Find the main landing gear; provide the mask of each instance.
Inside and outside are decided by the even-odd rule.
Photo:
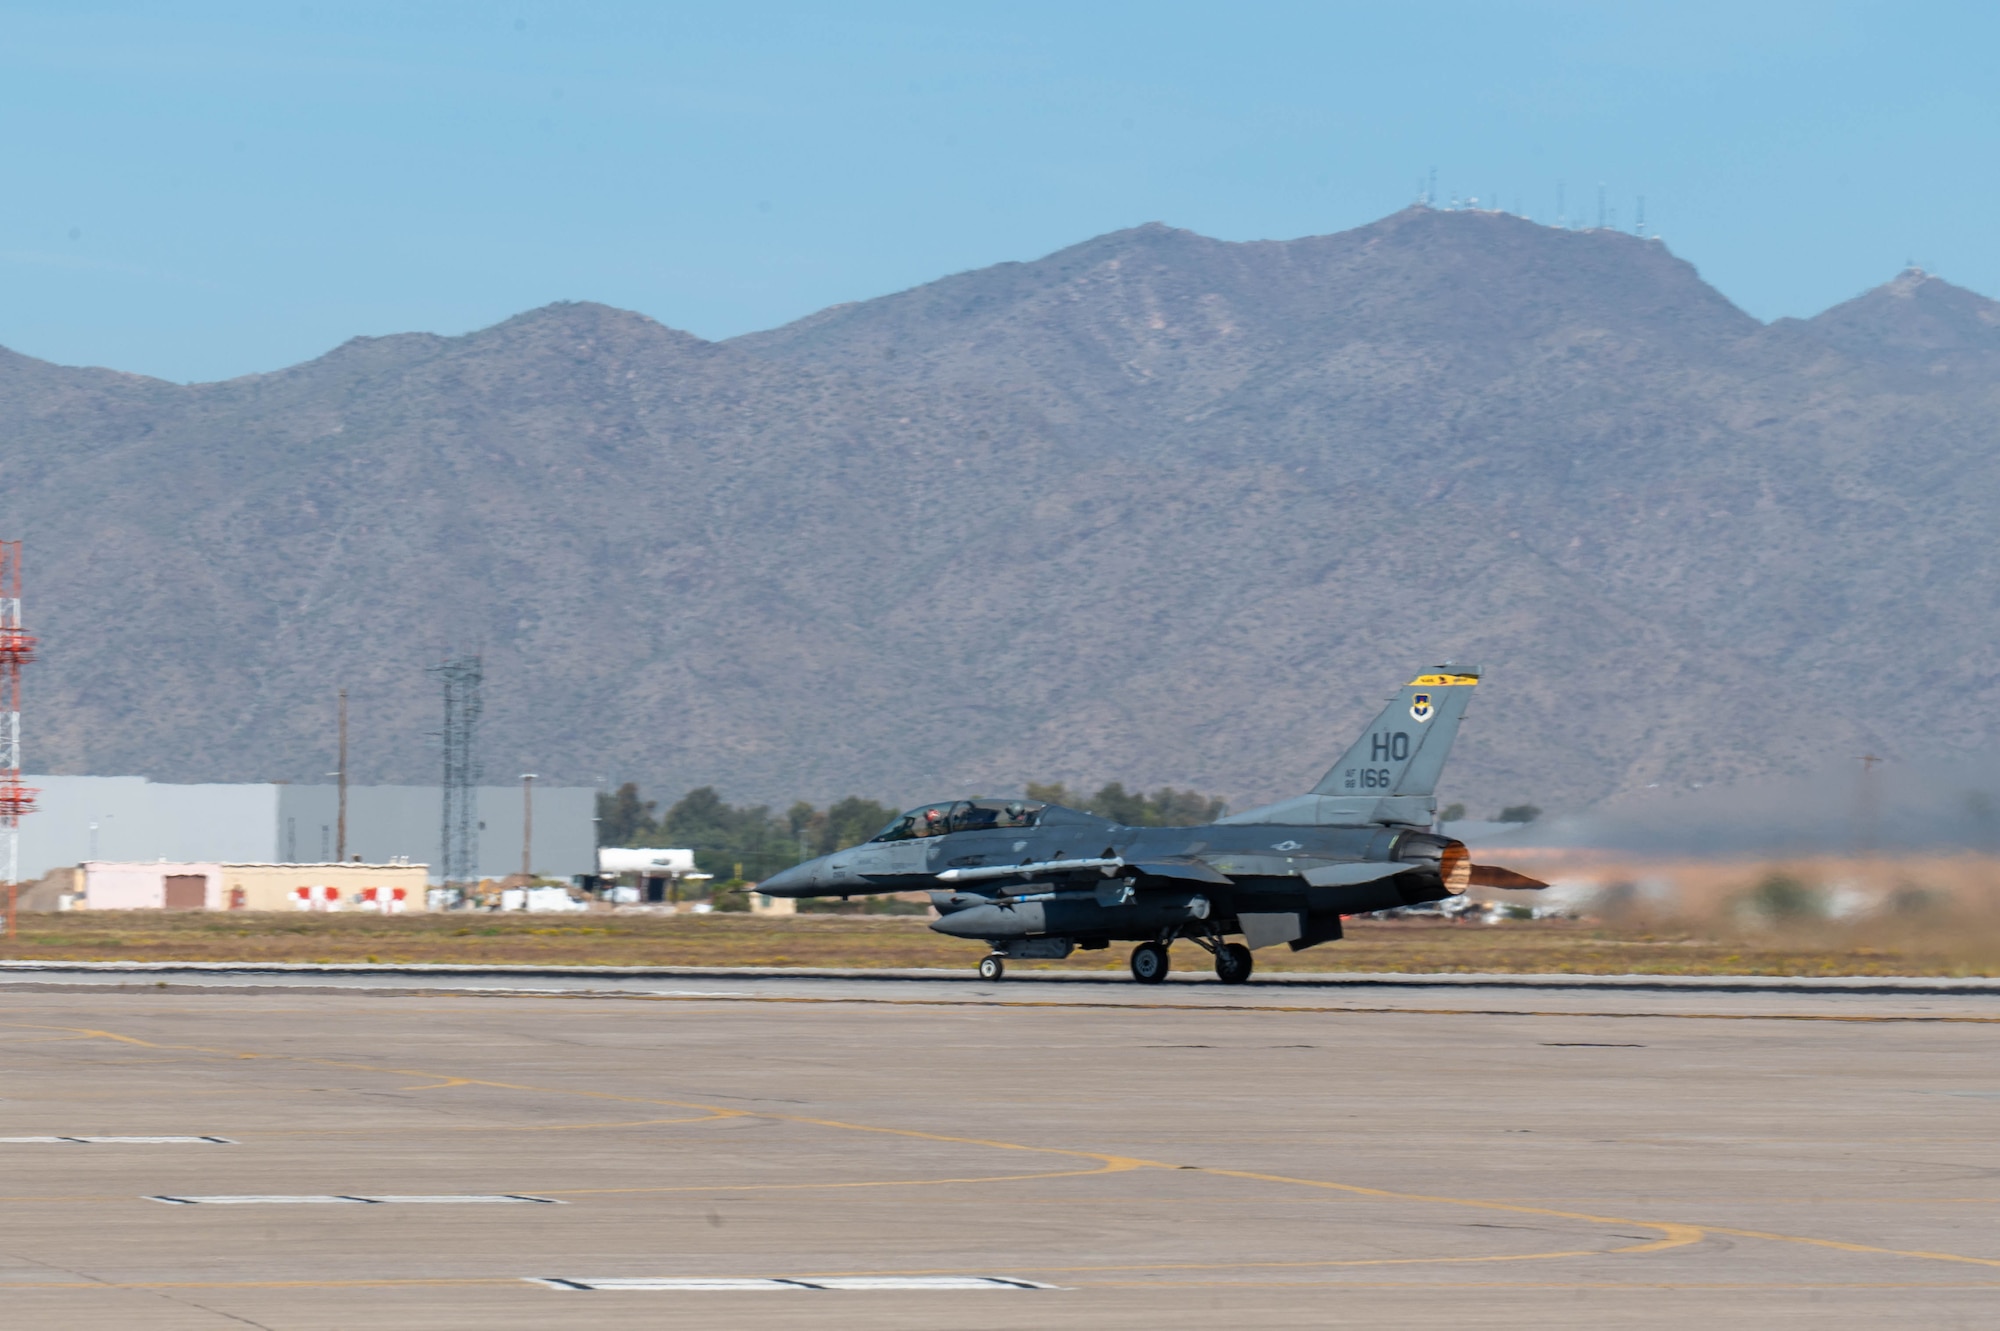
[[[1249,948],[1243,944],[1225,942],[1218,936],[1188,935],[1194,943],[1213,954],[1215,973],[1221,982],[1227,984],[1242,984],[1250,978],[1254,968],[1253,956]],[[1143,984],[1160,984],[1168,977],[1169,967],[1168,941],[1151,941],[1139,945],[1132,953],[1130,964],[1134,979]]]
[[[1253,970],[1253,956],[1249,948],[1239,943],[1220,944],[1215,950],[1214,967],[1218,979],[1224,984],[1241,984],[1248,980]]]
[[[1166,980],[1169,970],[1169,957],[1166,945],[1158,942],[1145,942],[1134,949],[1130,961],[1131,972],[1136,981],[1146,984],[1158,984]]]
[[[1001,954],[995,953],[982,958],[978,965],[978,973],[983,980],[997,981],[1003,978],[1005,973],[1004,959]]]
[[[1216,933],[1206,936],[1198,934],[1189,935],[1196,945],[1211,953],[1214,959],[1214,969],[1219,981],[1225,984],[1241,984],[1249,979],[1254,968],[1253,955],[1248,947],[1239,943],[1225,942],[1221,934]]]

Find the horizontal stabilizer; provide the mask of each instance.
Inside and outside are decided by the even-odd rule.
[[[1302,876],[1308,884],[1317,887],[1347,886],[1370,882],[1421,866],[1400,862],[1359,862],[1327,865],[1307,870]]]
[[[1473,865],[1470,870],[1470,885],[1503,890],[1536,890],[1548,887],[1548,883],[1498,866],[1482,865]]]

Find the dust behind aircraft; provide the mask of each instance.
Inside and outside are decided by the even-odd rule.
[[[1545,884],[1504,869],[1474,865],[1464,844],[1434,833],[1435,790],[1480,672],[1446,665],[1407,683],[1310,792],[1199,827],[1133,828],[1067,807],[1023,799],[979,798],[924,804],[900,816],[869,842],[800,864],[761,883],[760,892],[785,897],[840,896],[928,890],[939,914],[931,929],[988,944],[980,975],[999,980],[1008,958],[1059,958],[1132,940],[1131,974],[1144,984],[1167,977],[1172,943],[1185,939],[1212,955],[1219,980],[1238,984],[1251,977],[1254,950],[1285,942],[1295,951],[1341,938],[1343,916],[1445,899],[1476,885],[1536,889]]]

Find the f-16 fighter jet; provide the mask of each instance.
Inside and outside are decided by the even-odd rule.
[[[980,798],[924,804],[900,816],[870,841],[796,866],[765,880],[757,890],[782,897],[852,896],[927,889],[939,914],[931,929],[988,944],[979,974],[998,981],[1008,959],[1057,958],[1137,940],[1129,965],[1139,983],[1159,983],[1169,974],[1169,947],[1183,938],[1209,953],[1222,983],[1243,983],[1253,971],[1253,950],[1284,943],[1295,951],[1341,938],[1343,916],[1442,900],[1473,887],[1540,888],[1546,884],[1504,869],[1474,865],[1464,844],[1433,832],[1436,785],[1480,673],[1445,665],[1408,683],[1310,792],[1199,827],[1131,828],[1081,811],[1026,799]]]

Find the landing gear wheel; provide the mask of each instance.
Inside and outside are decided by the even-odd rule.
[[[1167,948],[1156,942],[1145,942],[1136,947],[1131,955],[1130,966],[1134,979],[1143,984],[1158,984],[1166,979],[1169,969],[1169,957]]]
[[[991,954],[981,959],[978,965],[978,973],[983,980],[998,981],[1004,977],[1005,969],[1003,957],[999,954]]]
[[[1254,967],[1253,956],[1249,948],[1240,943],[1230,943],[1221,946],[1216,950],[1214,968],[1219,980],[1226,984],[1241,984],[1249,979]]]

